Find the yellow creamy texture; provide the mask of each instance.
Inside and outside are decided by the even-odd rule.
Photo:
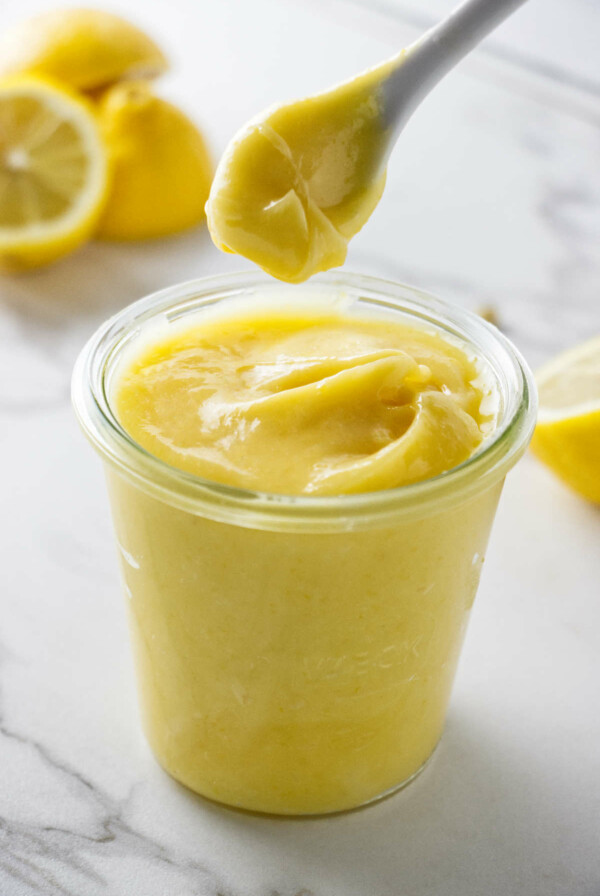
[[[291,282],[302,282],[313,274],[343,264],[348,242],[364,225],[380,199],[385,182],[384,159],[387,144],[387,125],[383,119],[380,81],[383,69],[379,67],[323,94],[275,108],[249,123],[234,139],[226,151],[216,173],[206,209],[209,231],[218,248],[245,256],[279,279]]]
[[[145,347],[120,375],[113,401],[122,425],[140,445],[169,464],[211,480],[246,488],[285,494],[332,495],[388,489],[431,477],[462,463],[478,446],[491,419],[482,412],[483,387],[477,385],[478,367],[461,350],[436,333],[377,318],[362,318],[314,309],[309,312],[259,312],[198,323]]]

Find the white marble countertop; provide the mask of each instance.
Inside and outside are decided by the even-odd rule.
[[[140,734],[112,534],[100,466],[77,429],[68,399],[70,371],[79,347],[99,322],[128,302],[176,281],[246,266],[215,251],[203,229],[170,240],[130,246],[92,244],[53,269],[0,281],[0,455],[3,471],[0,528],[0,896],[518,896],[598,896],[600,889],[600,725],[597,694],[600,677],[600,513],[564,489],[529,456],[508,477],[453,697],[446,735],[431,765],[409,789],[369,809],[325,820],[283,821],[240,814],[197,799],[158,770]],[[408,281],[470,307],[494,305],[502,326],[534,366],[558,350],[600,331],[600,70],[596,48],[600,11],[594,0],[560,0],[532,0],[495,38],[440,86],[408,126],[392,160],[388,186],[380,207],[351,248],[347,268]],[[252,0],[122,0],[111,5],[160,35],[178,66],[161,88],[203,122],[216,154],[240,122],[269,102],[321,88],[395,51],[416,34],[415,27],[452,6],[448,0]],[[47,3],[24,0],[0,8],[0,26]]]

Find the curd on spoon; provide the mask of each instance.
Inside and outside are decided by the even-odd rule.
[[[490,31],[525,0],[468,0],[399,55],[321,94],[268,109],[240,130],[226,149],[216,172],[206,209],[208,226],[215,245],[223,251],[240,253],[280,280],[300,283],[316,273],[341,265],[346,257],[348,243],[369,218],[383,193],[387,160],[400,131],[427,92]]]

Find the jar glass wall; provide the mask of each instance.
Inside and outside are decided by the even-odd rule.
[[[535,392],[528,368],[506,338],[479,318],[404,286],[357,275],[328,274],[300,287],[287,287],[257,273],[196,281],[158,293],[130,306],[98,330],[80,355],[73,377],[73,402],[84,431],[104,459],[130,620],[145,731],[158,761],[174,777],[202,795],[245,809],[286,814],[324,813],[356,807],[406,783],[423,767],[441,736],[453,678],[504,476],[526,448],[535,420]],[[429,480],[381,492],[325,497],[270,495],[216,484],[169,466],[135,444],[121,426],[111,406],[111,387],[123,358],[152,334],[218,313],[257,296],[282,303],[325,299],[343,302],[345,314],[376,315],[436,329],[480,360],[498,407],[497,425],[474,455],[458,467]]]

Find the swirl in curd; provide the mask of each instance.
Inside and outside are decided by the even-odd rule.
[[[212,481],[249,489],[280,494],[337,495],[393,488],[436,476],[462,463],[475,452],[494,421],[484,410],[486,393],[476,359],[435,331],[373,317],[360,318],[326,309],[251,312],[193,325],[146,346],[121,373],[115,392],[114,404],[122,425],[141,446],[167,463]]]

